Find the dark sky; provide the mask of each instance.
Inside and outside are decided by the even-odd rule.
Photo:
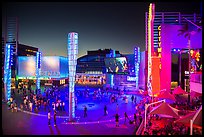
[[[73,3],[70,2],[66,3],[48,2],[50,3],[36,2],[16,2],[4,3],[3,8],[3,17],[8,16],[17,16],[19,20],[19,43],[26,44],[39,48],[43,55],[56,55],[67,56],[67,34],[72,31],[79,32],[79,57],[86,54],[88,50],[93,50],[111,48],[119,51],[124,54],[132,54],[133,52],[134,46],[139,46],[143,52],[145,49],[145,12],[148,11],[148,7],[150,3],[139,2],[129,3],[124,2],[110,3],[112,2],[100,3],[81,2]],[[200,3],[198,2],[169,3],[165,2],[162,3],[156,2],[156,11],[171,11],[185,13],[200,13]]]

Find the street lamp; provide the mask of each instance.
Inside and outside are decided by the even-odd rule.
[[[190,135],[193,135],[193,123],[198,115],[202,109],[202,104],[199,109],[194,116],[190,121]]]

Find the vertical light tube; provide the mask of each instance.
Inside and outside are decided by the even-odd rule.
[[[135,47],[134,51],[135,63],[135,70],[136,84],[136,90],[140,89],[139,88],[139,83],[138,85],[139,81],[139,71],[140,57],[140,48],[139,47]]]
[[[153,42],[153,30],[154,16],[155,12],[154,11],[154,4],[151,3],[149,7],[148,25],[148,79],[147,83],[148,93],[151,97],[152,95],[152,87],[151,83],[152,77],[152,53],[154,52],[153,49],[154,48],[153,45],[154,47]]]
[[[114,85],[114,74],[110,74],[110,85],[112,89]],[[116,57],[115,50],[111,50],[110,53],[110,57]]]
[[[5,100],[9,100],[11,96],[11,67],[13,64],[12,65],[13,60],[12,62],[13,56],[12,58],[13,54],[13,50],[12,52],[13,48],[12,45],[8,44],[6,44],[5,49],[5,56],[4,71],[4,82],[5,96]]]
[[[40,78],[41,64],[41,52],[36,52],[36,89],[39,90],[40,88]]]
[[[77,63],[78,49],[78,33],[72,32],[71,31],[68,35],[68,58],[69,74],[69,121],[72,121],[75,116],[75,96],[74,91],[75,83],[76,67]]]

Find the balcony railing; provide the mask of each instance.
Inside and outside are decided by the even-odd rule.
[[[202,73],[191,73],[190,78],[190,82],[201,83],[202,85]]]

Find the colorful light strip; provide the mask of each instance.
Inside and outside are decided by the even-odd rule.
[[[151,3],[149,7],[148,25],[148,76],[147,81],[148,79],[147,83],[148,93],[151,97],[152,93],[152,87],[151,83],[152,77],[152,53],[154,52],[153,49],[154,48],[153,45],[153,25],[155,12],[154,7],[155,7],[154,4]]]
[[[11,67],[13,64],[12,65],[13,60],[12,62],[13,58],[13,50],[12,52],[13,46],[9,44],[6,44],[5,49],[5,55],[4,70],[4,82],[5,98],[7,100],[9,100],[11,96]]]

